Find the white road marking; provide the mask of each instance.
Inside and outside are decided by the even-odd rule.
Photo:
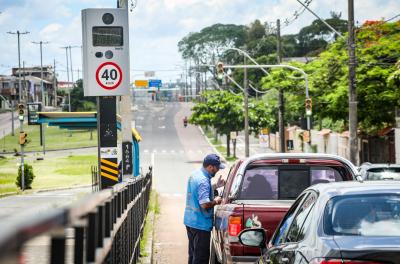
[[[165,120],[165,117],[159,117],[158,120]]]
[[[144,153],[149,153],[149,151],[150,150],[146,149],[145,148]]]
[[[144,128],[140,125],[136,125],[136,126],[137,129],[141,129]]]
[[[144,120],[144,117],[142,116],[137,116],[136,119],[139,120]]]
[[[165,126],[159,126],[159,129],[165,129]]]
[[[162,150],[162,153],[166,153],[167,151],[166,150]]]

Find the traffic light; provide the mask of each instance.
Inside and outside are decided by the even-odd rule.
[[[311,98],[307,98],[306,97],[305,102],[306,116],[311,116],[312,114],[312,100]]]
[[[216,67],[217,71],[217,77],[219,80],[223,80],[224,76],[224,64],[222,62],[218,62]]]
[[[25,145],[27,142],[27,133],[23,132],[20,132],[19,139],[19,144],[21,145]]]
[[[24,104],[18,104],[18,112],[19,118],[22,122],[24,119],[25,108]]]

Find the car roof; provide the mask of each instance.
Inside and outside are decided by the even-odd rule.
[[[330,196],[330,197],[342,195],[363,194],[393,193],[397,193],[400,194],[400,181],[390,181],[382,180],[380,181],[362,181],[364,182],[356,181],[352,181],[338,182],[318,184],[309,187],[305,190],[313,190],[318,192],[324,196]]]
[[[400,168],[400,164],[396,164],[382,163],[374,163],[376,164],[370,163],[365,163],[367,164],[362,164],[361,167],[367,169],[367,170],[373,168]]]
[[[244,159],[240,169],[239,168],[239,173],[243,174],[246,167],[250,163],[258,160],[269,159],[323,159],[340,161],[340,162],[348,167],[353,175],[359,175],[359,173],[354,165],[348,160],[340,156],[332,154],[316,153],[262,153],[260,154],[256,154]]]

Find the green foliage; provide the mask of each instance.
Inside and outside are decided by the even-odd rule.
[[[204,28],[199,32],[191,33],[183,38],[178,44],[178,48],[181,53],[183,58],[205,63],[215,63],[215,60],[220,57],[225,49],[233,47],[238,47],[244,44],[246,36],[245,26],[229,24],[217,24]]]
[[[71,110],[74,111],[95,111],[96,109],[96,98],[94,97],[84,97],[83,87],[83,83],[82,79],[81,79],[76,82],[76,86],[72,89],[71,94]]]
[[[24,183],[25,189],[31,189],[31,187],[33,180],[35,177],[34,172],[33,174],[33,169],[31,165],[25,163],[24,166]],[[16,184],[21,190],[22,188],[22,166],[19,166],[18,171],[18,175],[16,180]]]

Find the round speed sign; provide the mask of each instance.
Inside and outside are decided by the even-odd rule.
[[[101,64],[96,71],[96,80],[99,85],[103,88],[107,90],[111,90],[115,89],[119,86],[122,81],[123,76],[122,75],[122,71],[121,69],[116,63],[112,62],[106,62],[102,64]]]

